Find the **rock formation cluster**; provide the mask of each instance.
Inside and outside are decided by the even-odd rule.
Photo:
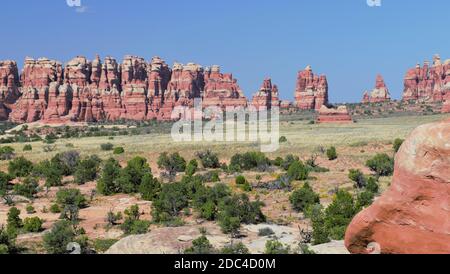
[[[405,254],[432,254],[437,253],[450,254],[450,124],[450,120],[421,126],[412,133],[404,143],[396,156],[395,169],[392,185],[375,203],[354,218],[346,233],[346,245],[351,253],[368,253],[366,247],[372,243],[377,243],[380,247],[382,253]]]
[[[142,57],[126,56],[121,64],[111,57],[107,57],[102,61],[98,55],[92,62],[79,55],[64,66],[59,62],[45,58],[35,59],[27,58],[19,78],[17,64],[12,61],[0,61],[0,119],[4,120],[9,119],[17,123],[41,121],[46,123],[70,121],[87,122],[126,120],[145,120],[149,119],[170,120],[173,108],[177,106],[192,106],[195,98],[203,98],[204,105],[221,107],[241,105],[246,106],[247,100],[232,74],[222,74],[218,65],[207,68],[191,63],[185,65],[177,63],[171,68],[160,57],[154,57],[149,64]]]
[[[379,103],[388,102],[391,100],[391,96],[383,78],[381,75],[378,75],[376,79],[376,83],[375,87],[371,92],[367,91],[364,93],[364,97],[363,98],[362,103],[366,104],[369,103]]]
[[[7,120],[10,112],[11,112],[12,106],[20,96],[19,88],[20,82],[18,70],[16,62],[8,60],[6,61],[0,61],[0,120]]]
[[[319,111],[318,114],[317,122],[320,123],[351,123],[354,121],[353,120],[346,106],[340,106],[336,108],[332,107],[322,106]]]
[[[328,103],[328,84],[327,79],[325,75],[315,75],[312,70],[311,66],[307,66],[304,70],[298,73],[296,90],[295,95],[295,99],[297,107],[304,110],[320,110],[322,106],[327,105]]]
[[[408,70],[404,79],[404,85],[403,100],[406,101],[442,102],[446,94],[450,92],[450,60],[442,62],[439,55],[435,55],[433,59],[433,64],[431,65],[427,61],[422,68],[419,63],[415,68]]]
[[[279,93],[277,85],[273,85],[271,80],[270,78],[266,78],[263,83],[259,91],[254,94],[252,102],[252,105],[257,108],[257,109],[263,107],[261,108],[271,109],[273,105],[273,107],[280,107],[281,103],[280,99],[279,98]]]

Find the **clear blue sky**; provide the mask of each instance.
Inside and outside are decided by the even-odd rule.
[[[163,57],[170,65],[175,61],[186,63],[192,61],[205,65],[220,64],[225,72],[233,72],[248,97],[258,89],[264,77],[270,76],[280,88],[282,99],[293,99],[297,71],[311,63],[315,72],[327,74],[330,87],[330,98],[332,102],[351,102],[360,100],[365,89],[373,88],[377,73],[382,73],[394,97],[399,99],[403,86],[402,79],[407,69],[439,52],[444,60],[450,57],[450,42],[448,16],[450,9],[450,0],[382,0],[382,7],[368,7],[366,0],[195,0],[191,1],[181,0],[160,1],[148,0],[81,0],[83,7],[78,9],[68,7],[65,0],[15,0],[2,2],[2,37],[0,45],[0,59],[16,59],[21,67],[25,56],[38,57],[45,56],[66,62],[76,55],[84,55],[91,59],[98,53],[102,56],[111,55],[120,60],[127,54],[143,56],[148,60],[155,55]]]

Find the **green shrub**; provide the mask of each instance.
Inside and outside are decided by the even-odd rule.
[[[68,152],[59,153],[54,156],[50,161],[52,166],[57,169],[61,171],[62,175],[67,176],[73,175],[78,164],[80,157],[80,156],[79,152],[75,151],[66,151]]]
[[[24,152],[28,151],[32,151],[32,145],[28,144],[24,146],[23,149]]]
[[[18,157],[18,158],[11,160],[8,165],[8,170],[9,174],[13,176],[15,178],[20,177],[24,177],[29,176],[33,169],[33,163],[25,158],[23,157]]]
[[[336,160],[338,157],[337,152],[335,147],[333,147],[329,148],[326,152],[327,156],[330,161]]]
[[[102,253],[106,252],[109,249],[116,243],[119,241],[116,239],[96,239],[93,244],[95,251]]]
[[[218,168],[220,167],[220,163],[219,160],[218,155],[209,150],[208,150],[204,152],[198,152],[196,155],[200,160],[204,168],[214,168],[212,169]]]
[[[0,171],[0,196],[3,196],[8,192],[10,183],[13,178],[8,174],[4,173],[5,172]]]
[[[15,153],[15,149],[9,146],[2,146],[4,147],[0,147],[0,160],[10,160],[14,157]]]
[[[241,242],[234,244],[233,243],[231,244],[225,245],[220,251],[221,254],[236,255],[245,255],[250,254],[250,252],[248,248]]]
[[[228,197],[232,194],[228,186],[224,184],[215,184],[212,188],[200,187],[198,191],[194,194],[193,201],[193,205],[195,209],[199,212],[200,217],[211,221],[216,219],[218,211],[218,204],[226,197]]]
[[[286,137],[285,136],[281,136],[279,139],[279,143],[286,143],[288,141]]]
[[[86,207],[87,205],[87,201],[84,195],[81,194],[80,190],[76,189],[61,189],[57,192],[56,197],[57,203],[62,207],[70,206],[74,206],[80,209]]]
[[[197,160],[194,159],[189,162],[189,163],[186,167],[186,172],[185,170],[186,175],[191,176],[192,176],[196,173],[198,168],[198,164]]]
[[[299,157],[295,156],[291,154],[290,154],[285,157],[285,158],[282,162],[280,166],[285,170],[287,171],[292,164],[297,161],[300,161]]]
[[[265,221],[265,217],[261,210],[263,204],[259,201],[250,202],[248,195],[242,194],[240,195],[235,195],[230,197],[226,197],[219,203],[218,210],[218,222],[223,232],[235,236],[239,233],[240,226],[243,222],[243,224],[255,224],[260,223]]]
[[[209,241],[206,237],[207,236],[201,236],[193,241],[192,246],[193,247],[188,248],[183,252],[186,254],[202,254],[200,255],[207,254],[212,254],[216,253],[216,252],[213,247]]]
[[[30,218],[25,218],[23,228],[26,232],[31,233],[37,233],[42,231],[43,220],[42,220],[38,217],[34,217]]]
[[[34,207],[30,204],[26,206],[26,210],[27,214],[32,214],[36,213],[36,211]]]
[[[355,183],[355,187],[360,189],[365,187],[367,183],[364,174],[358,169],[351,169],[348,176],[350,180],[351,180]]]
[[[121,229],[123,230],[126,235],[132,235],[143,234],[147,233],[150,226],[150,221],[140,220],[140,214],[138,205],[134,205],[129,208],[130,209],[125,210],[125,213],[126,217],[123,224],[121,225]]]
[[[48,144],[52,144],[55,143],[58,138],[58,136],[53,133],[49,133],[51,134],[46,135],[44,141],[44,143]]]
[[[398,139],[400,138],[396,139],[395,139],[393,144],[393,148],[396,153],[400,150],[401,147],[405,140],[403,139]]]
[[[116,147],[115,149],[114,147],[114,152],[112,152],[116,155],[119,155],[124,153],[125,151],[123,147]]]
[[[105,151],[109,151],[113,150],[114,146],[113,144],[109,143],[105,143],[100,145],[101,150]]]
[[[117,182],[120,188],[120,192],[128,194],[131,193],[137,193],[144,177],[147,175],[153,178],[152,172],[146,159],[142,157],[137,156],[127,162],[127,166],[121,170],[120,175]]]
[[[35,166],[33,170],[33,174],[40,177],[45,178],[46,182],[45,184],[47,188],[58,186],[62,186],[63,170],[54,163],[47,160],[46,160],[42,162],[41,162]]]
[[[374,193],[370,191],[366,190],[358,194],[357,200],[356,203],[356,208],[359,210],[361,210],[369,206],[373,203],[374,197]]]
[[[80,161],[76,167],[74,174],[74,182],[77,184],[81,185],[91,181],[94,181],[97,177],[98,173],[100,169],[101,160],[98,156],[94,155],[89,157],[88,157]]]
[[[278,157],[276,159],[272,161],[272,163],[274,166],[281,167],[282,164],[284,160],[282,159],[284,158]]]
[[[291,249],[287,246],[285,246],[280,242],[276,240],[270,240],[266,242],[265,250],[265,254],[268,255],[285,254],[289,254],[290,250]]]
[[[158,197],[154,200],[152,214],[155,222],[159,222],[164,223],[172,220],[177,217],[181,210],[188,206],[188,193],[185,184],[179,183],[171,183],[169,184],[164,184]]]
[[[299,190],[294,191],[290,197],[290,201],[293,207],[296,211],[302,212],[309,206],[316,204],[320,204],[320,196],[316,193],[313,190],[308,183],[305,183],[302,188],[298,189]]]
[[[258,236],[263,237],[271,236],[275,234],[273,230],[271,228],[267,227],[265,228],[263,228],[259,229]]]
[[[159,168],[164,169],[171,174],[175,174],[178,172],[184,172],[186,169],[186,163],[185,158],[181,157],[179,153],[174,153],[170,155],[166,153],[162,153],[159,157],[157,163]]]
[[[347,191],[339,190],[336,195],[332,203],[325,211],[325,224],[326,228],[329,232],[330,237],[335,240],[342,240],[344,237],[346,229],[349,224],[358,211],[356,209],[354,200],[351,194]]]
[[[308,214],[311,219],[312,223],[313,233],[312,235],[313,239],[313,244],[316,245],[322,244],[330,242],[330,239],[329,232],[326,226],[325,221],[325,215],[323,211],[321,206],[313,206],[308,209],[312,210]]]
[[[50,212],[54,214],[57,214],[61,213],[61,210],[59,205],[57,204],[53,204],[52,206],[51,204],[50,211]]]
[[[118,178],[120,177],[122,169],[118,161],[113,158],[106,161],[102,170],[102,174],[100,178],[97,183],[97,191],[101,194],[106,195],[110,195],[121,192],[120,186],[118,182]]]
[[[379,176],[390,176],[393,174],[394,168],[394,159],[390,157],[386,154],[378,154],[366,162],[366,166],[368,167]]]
[[[139,193],[141,194],[141,198],[148,201],[153,201],[157,196],[161,190],[161,185],[158,180],[148,173],[143,176],[141,180],[141,183],[139,187]]]
[[[309,169],[300,161],[294,161],[289,168],[287,172],[288,177],[292,180],[307,180],[309,176]]]
[[[34,177],[26,177],[21,184],[18,184],[14,185],[14,191],[16,195],[20,195],[30,199],[33,199],[38,192],[39,188],[38,180]]]
[[[45,234],[43,238],[44,247],[49,254],[64,254],[68,253],[67,247],[69,243],[75,242],[76,234],[70,222],[66,221],[60,221],[55,223],[52,228],[50,232]]]
[[[0,255],[7,254],[16,254],[18,251],[16,246],[15,245],[15,235],[12,235],[7,232],[7,230],[5,230],[3,226],[0,226]]]
[[[235,181],[237,185],[244,185],[247,181],[245,177],[241,175],[237,176]]]
[[[7,229],[8,233],[12,233],[12,232],[16,233],[18,229],[22,228],[23,224],[23,222],[20,217],[20,215],[21,211],[15,207],[13,207],[9,209],[7,216]]]
[[[377,181],[374,177],[370,177],[367,179],[366,190],[371,192],[375,194],[377,194],[379,191],[379,186]]]
[[[232,157],[230,165],[236,167],[237,167],[241,170],[250,170],[255,168],[262,169],[263,169],[270,165],[270,160],[266,157],[264,153],[260,152],[246,152],[248,153],[241,154],[237,154]]]

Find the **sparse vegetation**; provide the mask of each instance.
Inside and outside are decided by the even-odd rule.
[[[394,151],[397,153],[400,149],[405,140],[403,139],[398,138],[394,140],[393,147]]]
[[[366,162],[366,166],[368,167],[379,176],[390,176],[393,174],[394,168],[394,159],[388,156],[388,155],[384,153],[382,154],[378,154]]]
[[[105,151],[109,151],[113,150],[114,146],[113,144],[109,143],[105,143],[100,145],[101,150]]]
[[[210,150],[208,150],[204,152],[199,152],[196,154],[197,156],[200,160],[204,168],[213,168],[211,169],[219,168],[220,166],[218,155],[214,153]]]
[[[335,147],[330,147],[326,152],[327,156],[330,161],[336,160],[338,157],[337,151]]]
[[[296,211],[302,212],[308,207],[316,204],[320,204],[320,198],[318,194],[314,192],[310,185],[307,183],[305,183],[302,188],[299,189],[293,192],[290,197],[290,201],[293,207]]]

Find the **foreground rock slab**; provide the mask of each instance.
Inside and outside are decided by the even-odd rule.
[[[351,253],[369,253],[366,247],[371,243],[380,248],[382,254],[450,254],[450,120],[440,122],[421,126],[414,131],[405,142],[396,157],[396,163],[393,181],[389,190],[370,207],[362,212],[354,218],[347,231],[345,240],[346,246]]]

